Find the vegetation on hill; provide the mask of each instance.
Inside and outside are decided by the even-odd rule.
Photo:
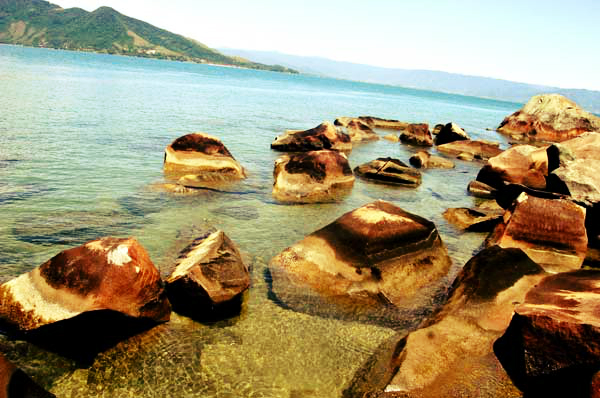
[[[252,62],[243,58],[227,56],[198,42],[156,27],[145,22],[123,15],[109,7],[101,7],[91,13],[79,8],[64,9],[43,0],[0,0],[0,43],[73,50],[88,51],[185,61],[226,65],[283,72],[297,73],[295,70],[277,65],[273,66]]]

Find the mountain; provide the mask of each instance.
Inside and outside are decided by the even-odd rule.
[[[397,86],[496,99],[520,103],[526,103],[532,96],[543,93],[556,93],[566,96],[591,112],[600,113],[600,92],[580,89],[565,89],[547,86],[535,85],[485,77],[471,76],[438,71],[382,68],[368,65],[337,61],[319,57],[310,57],[290,55],[277,52],[242,50],[236,49],[220,49],[224,54],[248,57],[260,62],[277,64],[296,69],[303,73],[336,78]]]
[[[14,44],[74,50],[92,51],[126,55],[226,65],[283,72],[298,73],[291,69],[277,65],[273,66],[250,61],[244,58],[227,56],[198,42],[156,27],[145,22],[123,15],[110,7],[101,7],[91,13],[79,8],[64,9],[51,3],[41,0],[0,0],[0,43]]]

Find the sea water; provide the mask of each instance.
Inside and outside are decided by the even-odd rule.
[[[393,327],[319,317],[287,309],[269,295],[268,261],[282,250],[350,210],[381,198],[435,222],[454,262],[447,283],[481,245],[484,234],[459,232],[441,216],[448,207],[473,207],[477,201],[465,191],[482,164],[457,161],[455,170],[423,170],[423,184],[417,188],[390,187],[357,179],[351,194],[335,204],[281,205],[271,197],[273,164],[280,154],[269,149],[273,139],[287,129],[307,129],[340,116],[369,115],[431,125],[454,121],[476,139],[494,140],[506,147],[506,140],[487,128],[494,128],[521,105],[492,100],[333,79],[176,62],[0,45],[0,282],[5,282],[39,265],[61,251],[102,236],[137,237],[163,275],[167,277],[179,250],[210,228],[220,228],[236,242],[252,270],[252,282],[240,315],[220,322],[204,323],[173,313],[171,321],[135,336],[96,356],[91,364],[83,364],[23,341],[0,335],[0,351],[58,397],[337,397],[376,348],[397,331]],[[250,176],[224,192],[202,191],[193,195],[171,194],[162,189],[164,148],[176,138],[198,130],[219,137]],[[416,148],[383,140],[357,145],[348,157],[352,167],[379,157],[395,157],[406,162]]]

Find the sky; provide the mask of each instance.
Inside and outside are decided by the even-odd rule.
[[[50,0],[64,8],[78,7],[91,11],[101,6],[109,6],[124,14],[199,41],[213,48],[226,48],[273,51],[296,55],[325,57],[330,59],[391,68],[435,70],[566,88],[600,89],[600,0],[501,0],[417,0],[176,0]]]

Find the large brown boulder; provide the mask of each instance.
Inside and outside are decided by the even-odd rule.
[[[563,199],[544,199],[529,195],[523,191],[503,216],[503,222],[499,224],[486,240],[486,245],[498,245],[505,248],[512,247],[521,248],[535,261],[549,271],[562,272],[580,268],[586,255],[588,241],[585,224],[586,210],[570,201]]]
[[[580,135],[585,132],[592,131],[600,132],[600,118],[582,109],[574,102],[558,94],[545,94],[532,97],[524,107],[504,119],[498,128],[498,132],[511,136],[516,139],[541,141],[560,142]]]
[[[50,398],[56,396],[46,391],[36,383],[21,370],[19,369],[9,361],[0,353],[0,398]]]
[[[488,159],[487,164],[478,172],[477,180],[498,189],[508,183],[512,183],[521,184],[536,189],[544,189],[546,186],[546,177],[548,174],[548,160],[546,152],[546,147],[539,148],[531,145],[516,145],[494,157]]]
[[[421,185],[421,173],[417,170],[409,167],[398,159],[388,157],[386,158],[378,158],[370,162],[358,166],[354,169],[354,173],[360,177],[382,183],[398,185],[410,187],[415,187]]]
[[[456,141],[463,140],[470,140],[470,138],[466,132],[458,125],[456,123],[450,122],[445,125],[441,128],[436,136],[435,141],[435,145],[441,145]]]
[[[245,264],[235,244],[227,237],[223,231],[219,230],[196,239],[181,252],[172,273],[166,281],[166,286],[169,298],[175,310],[196,314],[218,311],[222,308],[238,305],[241,301],[241,295],[250,287],[250,277],[248,268]]]
[[[515,384],[528,396],[563,397],[589,397],[592,377],[600,368],[600,314],[597,307],[600,302],[600,270],[578,270],[549,276],[528,292],[524,302],[516,308],[509,327],[504,334],[494,345],[494,350],[498,358]]]
[[[415,318],[397,315],[399,310],[420,311],[441,285],[441,280],[448,271],[451,263],[444,245],[433,223],[403,210],[388,202],[376,201],[345,214],[335,221],[288,248],[271,260],[270,267],[275,295],[289,307],[302,311],[328,316],[332,314],[346,318],[373,321],[394,322],[400,319],[403,323]]]
[[[278,151],[295,152],[304,152],[325,149],[335,150],[345,152],[350,152],[352,148],[351,138],[346,134],[338,130],[332,123],[326,121],[321,124],[313,128],[306,130],[288,130],[282,135],[277,137],[271,144],[271,148]]]
[[[348,193],[354,183],[354,176],[345,155],[336,151],[322,150],[281,156],[276,160],[274,170],[274,182],[272,194],[278,200],[282,202],[301,203],[322,202],[333,201]]]
[[[433,139],[427,123],[421,123],[417,124],[409,124],[400,135],[400,141],[410,144],[414,145],[423,146],[433,146]]]
[[[107,310],[131,317],[160,322],[169,321],[171,309],[158,271],[150,259],[145,249],[133,238],[121,239],[108,237],[88,242],[81,246],[63,251],[39,267],[0,286],[0,317],[21,331],[28,331],[94,311]]]
[[[352,142],[355,143],[369,141],[379,140],[379,136],[373,131],[371,127],[359,119],[355,118],[351,120],[342,128],[345,133],[350,136]]]
[[[450,169],[455,167],[455,164],[451,160],[438,156],[432,155],[425,151],[419,151],[409,158],[409,163],[416,168],[439,168]]]
[[[438,145],[437,150],[441,152],[453,155],[464,160],[471,160],[475,159],[482,160],[488,159],[499,155],[504,151],[499,147],[499,143],[496,143],[484,141],[462,140],[458,140],[449,143]]]
[[[184,174],[194,175],[197,179],[209,181],[216,180],[241,179],[246,177],[245,172],[242,166],[237,162],[229,151],[219,139],[210,135],[198,132],[186,135],[178,138],[165,148],[164,169],[167,173]]]

